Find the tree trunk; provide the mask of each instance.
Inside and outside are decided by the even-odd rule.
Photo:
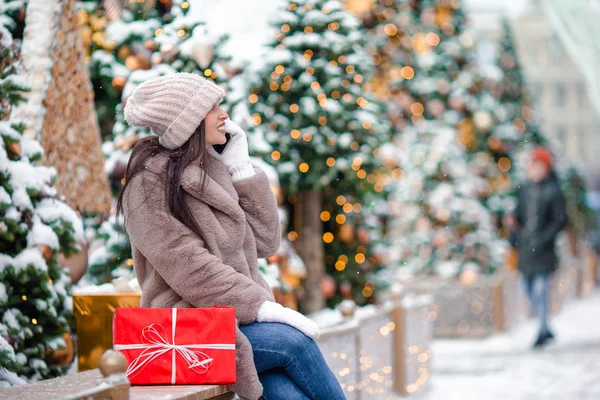
[[[324,274],[324,246],[322,238],[323,234],[323,228],[320,214],[322,207],[322,193],[317,191],[301,192],[295,210],[296,208],[295,216],[299,237],[299,245],[298,250],[305,263],[307,271],[307,276],[303,283],[304,291],[304,297],[301,304],[301,308],[304,313],[309,313],[322,309],[325,305],[324,297],[320,286],[321,280]]]

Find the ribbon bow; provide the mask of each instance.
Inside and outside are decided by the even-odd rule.
[[[152,324],[145,327],[142,331],[141,338],[143,343],[137,344],[118,344],[114,345],[114,351],[126,350],[143,349],[142,353],[134,360],[131,362],[126,371],[126,375],[130,378],[135,376],[141,372],[147,365],[157,358],[170,351],[172,352],[172,368],[171,383],[176,384],[176,355],[179,354],[183,357],[187,364],[188,368],[199,374],[205,374],[212,365],[213,359],[199,349],[235,350],[235,344],[202,344],[176,345],[175,341],[177,309],[173,307],[172,324],[172,339],[173,343],[169,343],[166,337],[166,332],[163,326],[159,324]]]

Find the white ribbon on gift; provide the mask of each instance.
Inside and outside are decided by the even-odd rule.
[[[172,308],[172,339],[173,343],[169,343],[164,335],[161,335],[157,328],[161,328],[164,334],[166,332],[163,326],[159,324],[152,324],[145,327],[142,331],[142,341],[146,343],[134,344],[115,344],[113,347],[115,351],[141,349],[145,350],[128,366],[126,373],[127,377],[131,378],[140,372],[150,363],[157,358],[170,351],[172,352],[172,369],[171,384],[176,384],[176,354],[178,353],[184,358],[188,365],[188,368],[199,374],[206,373],[212,365],[213,359],[199,349],[235,350],[235,344],[204,344],[176,345],[175,340],[177,313],[177,308]]]

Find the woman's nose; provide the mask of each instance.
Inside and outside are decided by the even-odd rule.
[[[224,120],[229,118],[229,116],[227,112],[223,111],[222,112],[222,113],[220,117]]]

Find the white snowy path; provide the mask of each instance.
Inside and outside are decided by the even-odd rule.
[[[596,290],[589,298],[571,301],[560,314],[550,321],[557,337],[556,342],[541,350],[532,350],[531,345],[535,339],[537,326],[534,321],[527,321],[508,333],[481,340],[435,340],[433,347],[434,361],[432,378],[429,389],[421,398],[427,400],[484,400],[600,400],[600,291]]]

